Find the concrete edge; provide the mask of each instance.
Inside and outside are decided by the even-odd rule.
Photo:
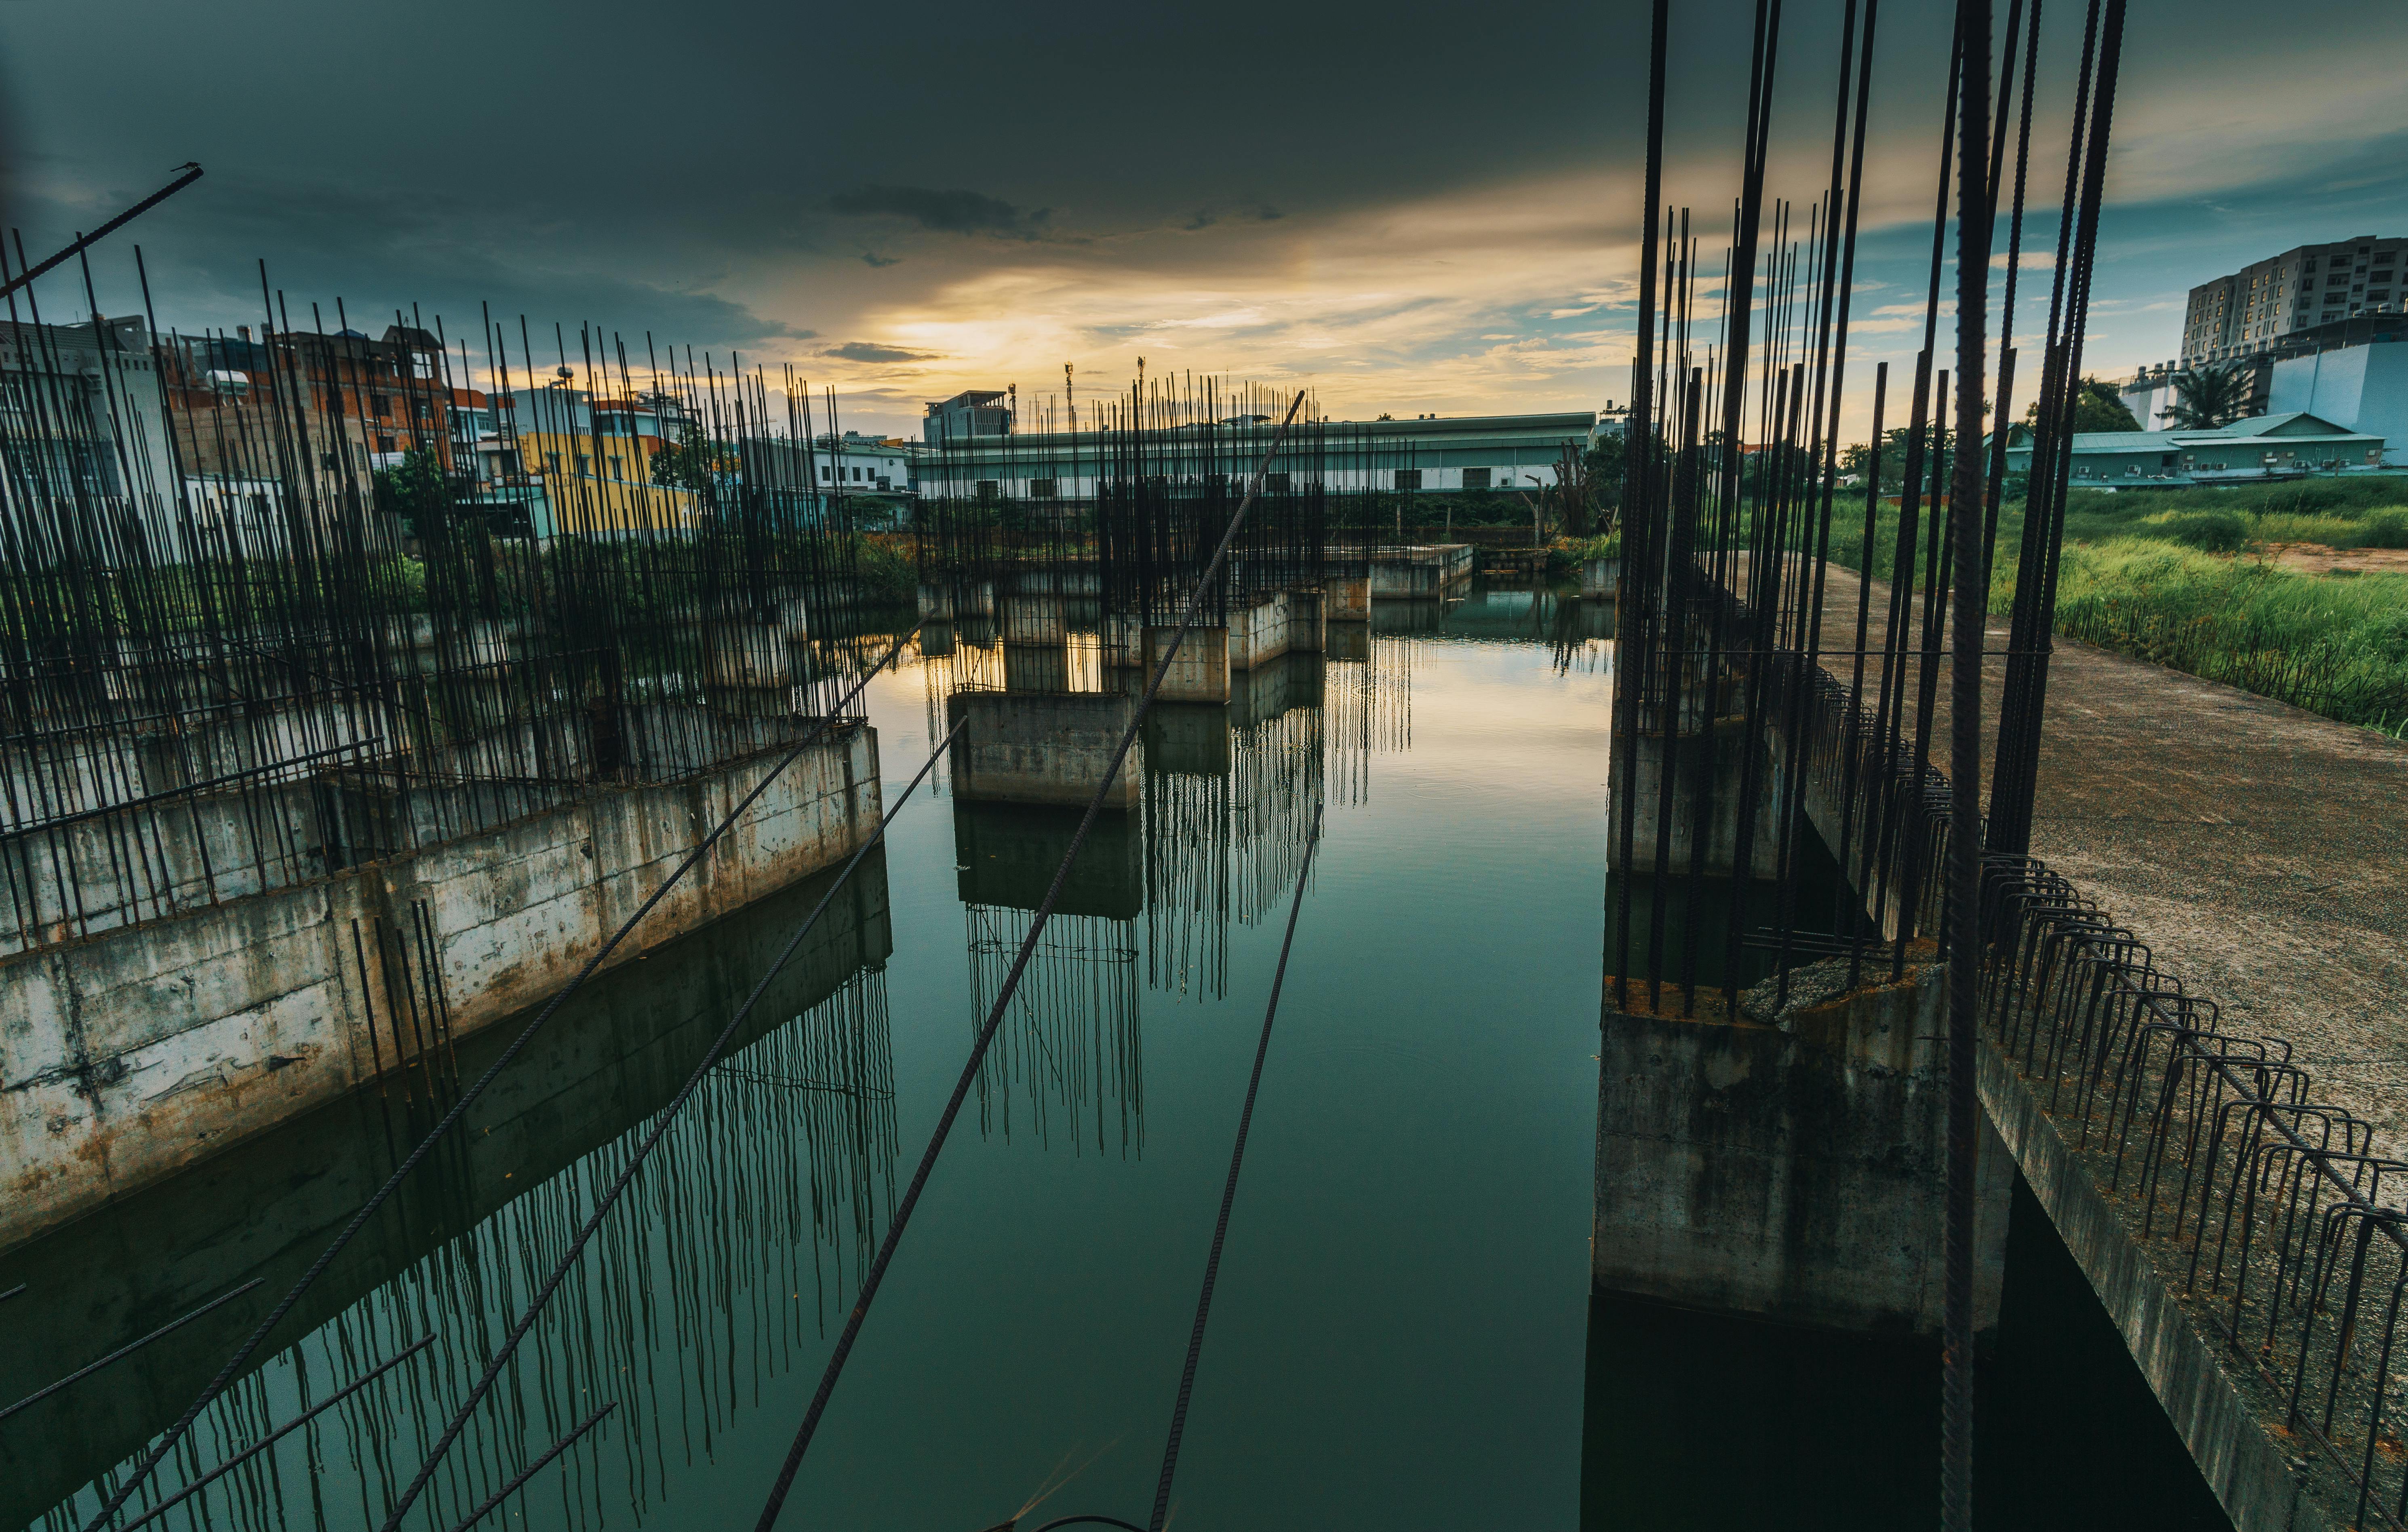
[[[2021,1074],[1986,1038],[1982,1039],[1977,1088],[1982,1106],[2128,1346],[2129,1352],[2237,1532],[2340,1532],[2351,1523],[2330,1508],[2355,1504],[2355,1490],[2300,1438],[2286,1438],[2266,1423],[2280,1406],[2259,1379],[2229,1363],[2221,1340],[2185,1308],[2175,1280],[2159,1272],[2082,1160],[2068,1145]],[[2311,1467],[2295,1470],[2291,1459],[2305,1453]]]

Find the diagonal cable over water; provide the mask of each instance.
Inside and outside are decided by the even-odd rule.
[[[1268,466],[1282,446],[1306,396],[1299,390],[1250,480],[1247,490],[1189,597],[1182,614],[1089,802],[987,1016],[879,1250],[757,1523],[758,1532],[769,1532],[775,1524],[899,1242],[1066,885],[1071,868],[1199,609],[1206,592],[1222,570],[1233,540],[1258,496]]]
[[[462,1120],[466,1111],[655,905],[697,864],[752,803],[806,751],[824,740],[845,710],[919,630],[916,623],[832,706],[819,723],[774,762],[752,788],[624,921],[460,1097],[350,1221],[109,1496],[81,1532],[101,1532],[180,1441],[205,1409],[225,1390],[271,1333],[442,1137]]]
[[[1164,1454],[1149,1532],[1163,1532],[1168,1515],[1171,1489],[1205,1333],[1255,1103],[1262,1077],[1294,936],[1320,832],[1323,811],[1316,809],[1270,989],[1252,1074],[1243,1104]]]
[[[966,718],[942,737],[869,837],[856,849],[703,1055],[676,1096],[659,1113],[651,1130],[595,1206],[458,1407],[415,1476],[382,1523],[382,1532],[395,1532],[564,1279],[579,1260],[584,1248],[752,1014],[772,982],[786,966],[828,907],[968,723]]]

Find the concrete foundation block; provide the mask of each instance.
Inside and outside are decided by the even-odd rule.
[[[1157,701],[1226,703],[1230,696],[1229,632],[1226,628],[1197,626],[1188,629],[1169,664],[1157,695]],[[1177,626],[1145,628],[1142,667],[1150,675],[1179,634]]]
[[[1135,697],[1114,693],[955,692],[947,701],[949,724],[966,725],[950,750],[953,793],[961,800],[1082,806],[1090,800],[1136,710]],[[1122,761],[1105,799],[1108,807],[1126,808],[1140,802],[1140,751],[1133,746]]]
[[[1706,1310],[1849,1330],[1936,1333],[1942,1322],[1945,1105],[1939,1038],[1942,977],[1937,967],[1798,1013],[1781,1029],[1711,1013],[1704,996],[1697,1017],[1610,1010],[1603,1016],[1593,1279],[1596,1288]],[[1981,1155],[1976,1276],[1977,1324],[1996,1325],[2014,1163],[1986,1127]]]
[[[1370,617],[1371,583],[1369,574],[1354,578],[1326,581],[1323,586],[1325,617],[1334,623],[1367,623]]]
[[[429,963],[438,977],[452,1037],[464,1037],[556,991],[784,752],[775,745],[674,782],[603,788],[482,831],[193,911],[0,959],[0,1247],[17,1242],[339,1097],[396,1062],[390,996],[404,987],[423,998]],[[875,736],[866,729],[813,747],[783,769],[709,857],[654,908],[617,961],[834,864],[856,847],[880,818]],[[380,921],[430,943],[390,974],[375,934]]]

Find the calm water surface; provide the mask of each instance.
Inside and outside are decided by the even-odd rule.
[[[906,1239],[807,1464],[783,1525],[968,1531],[1090,1510],[1144,1521],[1285,908],[1315,804],[1327,805],[1182,1454],[1173,1525],[1206,1527],[1926,1526],[1937,1375],[1928,1350],[1736,1325],[1588,1297],[1608,683],[1601,612],[1502,589],[1451,609],[1383,608],[1371,634],[1262,674],[1228,711],[1168,710],[1148,730],[1146,806],[1096,836]],[[598,1429],[484,1525],[555,1528],[751,1525],[873,1248],[1069,831],[1068,815],[957,805],[940,783],[919,793],[612,1216],[409,1524],[441,1532],[600,1403],[617,1407]],[[523,1298],[825,881],[818,879],[613,972],[552,1026],[314,1294],[275,1354],[207,1415],[169,1490],[425,1336],[434,1344],[153,1525],[373,1527]],[[265,1285],[0,1429],[0,1526],[63,1526],[164,1425],[407,1148],[446,1082],[419,1079],[344,1103],[0,1260],[0,1398],[12,1398],[253,1276]],[[2070,1428],[1995,1433],[1998,1452],[2055,1465],[2057,1490],[1994,1503],[2006,1525],[2116,1495],[2118,1525],[2200,1525],[2192,1475],[2091,1306],[2026,1207],[1992,1388],[2021,1409],[2087,1377]],[[963,647],[881,677],[867,696],[890,788],[924,759],[947,686],[996,668],[993,654]],[[459,1050],[470,1078],[513,1029],[496,1028]]]

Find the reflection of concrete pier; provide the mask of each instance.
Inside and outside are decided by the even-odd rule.
[[[313,1379],[353,1374],[430,1323],[451,1376],[470,1376],[524,1294],[489,1280],[532,1249],[558,1249],[588,1209],[562,1191],[607,1178],[628,1143],[674,1095],[834,874],[775,893],[600,976],[570,1000],[305,1297],[275,1344],[298,1346]],[[0,1443],[0,1525],[22,1526],[155,1438],[375,1189],[449,1100],[414,1069],[305,1115],[0,1257],[0,1292],[29,1283],[9,1304],[9,1344],[0,1348],[0,1395],[13,1400],[244,1280],[264,1286],[12,1421]],[[791,1262],[834,1279],[814,1308],[839,1313],[894,1194],[893,1080],[882,965],[893,948],[884,857],[874,851],[836,897],[644,1171],[638,1192],[678,1204],[681,1239],[701,1241],[752,1276],[692,1296],[724,1310],[690,1332],[702,1344],[736,1326],[773,1330],[795,1316]],[[618,1213],[577,1279],[594,1304],[554,1304],[525,1383],[588,1409],[583,1389],[633,1403],[657,1385],[673,1397],[621,1415],[640,1437],[710,1369],[643,1366],[640,1334],[597,1317],[657,1291],[662,1225],[629,1205]],[[254,1435],[264,1392],[294,1360],[266,1355],[202,1417],[201,1429],[231,1441]],[[384,1444],[343,1437],[348,1411],[318,1425],[331,1483]],[[457,1044],[457,1077],[473,1079],[517,1033],[519,1017]],[[719,1410],[704,1385],[690,1408]]]
[[[1129,1152],[1142,1145],[1142,1055],[1134,920],[1143,903],[1142,850],[1134,816],[1106,813],[1096,819],[1067,874],[1049,922],[978,1079],[982,1127],[1009,1137],[1020,1120],[1050,1145],[1058,1118],[1067,1121],[1072,1148]],[[1082,817],[1072,809],[957,801],[953,817],[960,896],[965,905],[972,978],[972,1026],[982,1024]]]

